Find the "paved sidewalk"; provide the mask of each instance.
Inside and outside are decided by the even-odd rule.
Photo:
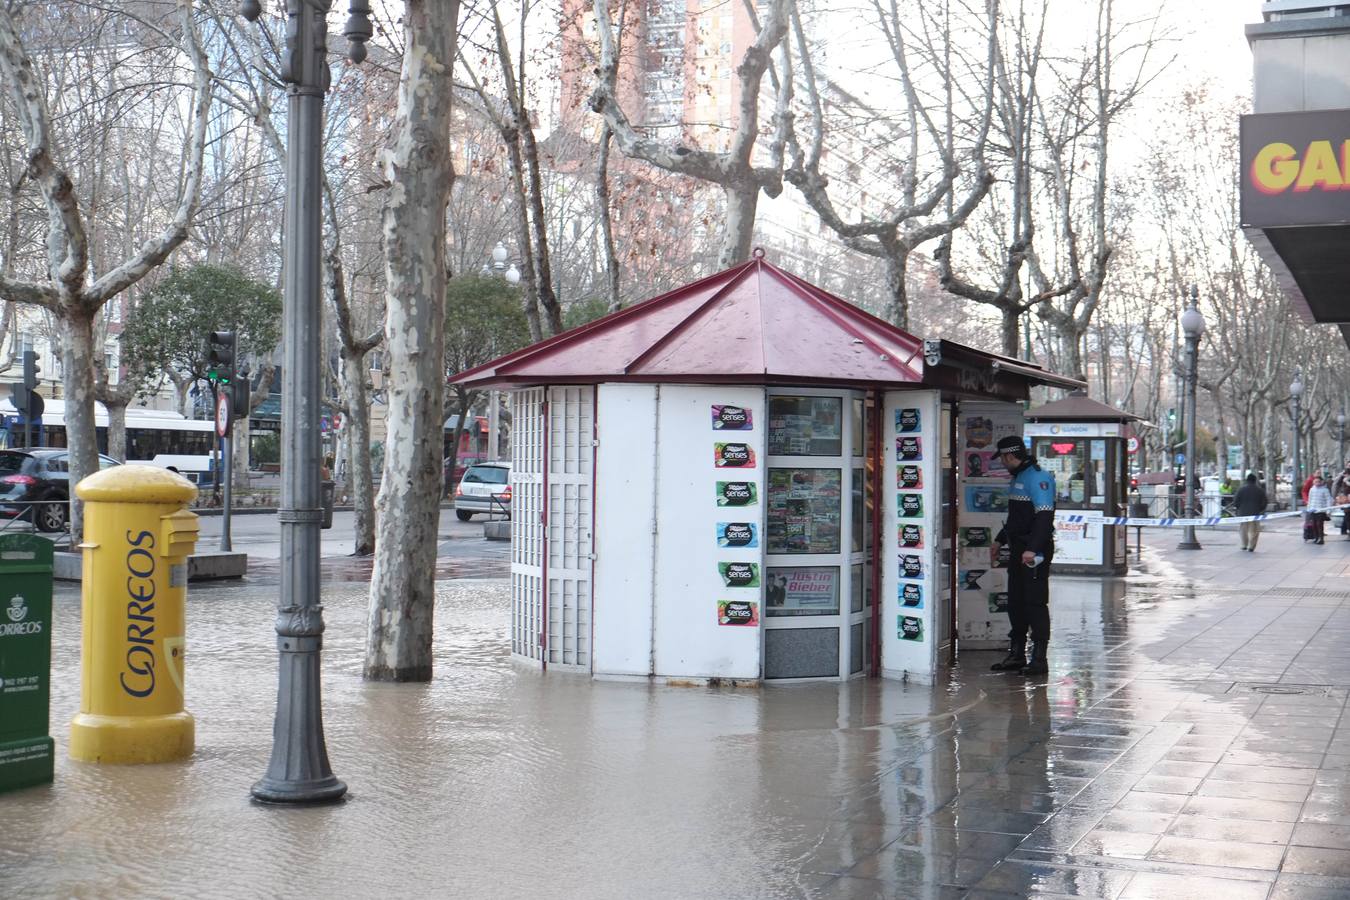
[[[1129,580],[1055,579],[1052,674],[1030,680],[988,672],[993,653],[968,653],[936,689],[866,680],[840,685],[775,685],[756,690],[698,689],[607,682],[520,670],[509,662],[505,581],[442,581],[437,603],[436,678],[426,685],[376,685],[360,681],[367,588],[360,583],[326,588],[325,717],[333,769],[352,786],[345,805],[305,810],[255,807],[246,793],[269,755],[276,663],[270,616],[250,586],[193,588],[189,611],[188,706],[198,720],[197,753],[186,763],[146,767],[99,767],[67,761],[65,728],[78,703],[79,600],[65,591],[57,599],[53,718],[59,761],[56,785],[0,796],[0,897],[241,897],[871,898],[1068,896],[1224,899],[1350,897],[1350,724],[1343,718],[1350,684],[1350,545],[1336,535],[1322,548],[1302,544],[1290,526],[1263,536],[1257,554],[1240,553],[1233,532],[1201,531],[1202,552],[1175,551],[1178,532],[1146,531],[1143,565]]]

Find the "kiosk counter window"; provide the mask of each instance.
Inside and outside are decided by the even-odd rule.
[[[1042,468],[1054,474],[1057,491],[1057,507],[1061,509],[1101,509],[1107,502],[1106,490],[1108,466],[1107,459],[1107,440],[1099,438],[1075,438],[1037,437],[1034,443],[1033,452]]]

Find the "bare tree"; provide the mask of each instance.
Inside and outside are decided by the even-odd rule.
[[[790,81],[780,81],[773,121],[773,134],[766,163],[756,165],[754,155],[761,128],[759,104],[763,77],[772,64],[772,51],[784,42],[787,31],[790,0],[768,0],[764,21],[736,69],[739,91],[739,107],[729,150],[719,152],[689,146],[690,141],[668,142],[644,135],[632,123],[618,100],[619,52],[607,0],[594,0],[594,12],[600,47],[596,83],[589,100],[592,109],[601,115],[622,154],[643,161],[664,170],[717,185],[722,191],[725,204],[723,239],[719,262],[722,269],[749,258],[760,191],[773,198],[782,191],[784,144],[790,124]]]
[[[384,213],[386,308],[386,335],[388,346],[388,434],[384,474],[379,494],[380,535],[371,582],[365,673],[366,679],[401,681],[429,680],[432,672],[432,640],[443,435],[443,381],[446,265],[446,211],[454,178],[449,145],[453,71],[459,14],[459,0],[405,0],[404,49],[396,119],[384,159],[388,189]]]
[[[60,324],[62,371],[66,394],[66,425],[70,451],[70,476],[73,483],[98,470],[94,417],[96,356],[94,323],[103,305],[144,278],[185,241],[198,202],[211,93],[208,64],[197,34],[191,2],[183,0],[178,8],[181,49],[190,62],[193,77],[192,110],[186,136],[176,207],[166,223],[134,252],[96,276],[92,271],[87,215],[82,209],[53,130],[47,83],[33,65],[11,6],[0,6],[0,74],[17,114],[24,139],[27,177],[40,191],[47,213],[45,280],[26,280],[0,275],[0,299],[36,305],[51,311]],[[82,505],[72,504],[72,532],[82,534]]]
[[[908,270],[911,254],[921,245],[950,233],[964,222],[987,194],[994,178],[985,164],[985,146],[991,126],[998,27],[996,0],[990,0],[981,17],[954,27],[949,3],[919,3],[903,7],[897,0],[870,0],[870,14],[884,40],[905,105],[898,114],[874,108],[816,70],[801,14],[793,8],[792,23],[809,114],[805,141],[794,131],[790,138],[791,165],[785,176],[822,220],[853,250],[885,261],[888,302],[885,317],[902,328],[909,327]],[[830,191],[831,173],[826,170],[827,156],[855,160],[870,156],[892,179],[870,187],[867,202],[841,202]],[[973,33],[982,35],[981,52],[967,51],[957,37]],[[855,128],[832,128],[827,109],[840,111],[840,118],[854,120]],[[920,92],[929,81],[942,85],[940,97],[934,102]],[[837,153],[827,154],[826,137],[834,134]],[[924,64],[924,72],[916,71],[916,59]],[[932,115],[935,106],[943,118]]]
[[[1123,224],[1109,215],[1109,151],[1113,128],[1162,67],[1155,64],[1160,16],[1156,14],[1121,24],[1115,20],[1115,0],[1096,0],[1093,40],[1085,52],[1056,66],[1049,60],[1050,74],[1059,84],[1052,96],[1043,91],[1036,112],[1044,148],[1042,163],[1050,176],[1045,198],[1054,227],[1041,230],[1042,238],[1029,252],[1030,271],[1037,292],[1056,298],[1039,306],[1036,313],[1053,328],[1058,338],[1061,370],[1076,375],[1083,371],[1084,336],[1102,299],[1116,240]],[[1126,69],[1126,78],[1117,80],[1118,69]]]

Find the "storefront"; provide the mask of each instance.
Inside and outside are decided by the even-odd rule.
[[[941,341],[922,341],[758,259],[457,376],[465,384],[509,390],[513,414],[512,653],[520,662],[614,678],[720,681],[842,679],[867,674],[927,681],[952,653],[957,617],[957,405],[972,402],[998,408],[1020,433],[1022,401],[1032,385],[1080,386],[1033,366]]]

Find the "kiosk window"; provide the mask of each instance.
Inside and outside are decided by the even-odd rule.
[[[767,551],[771,554],[832,554],[841,552],[841,474],[839,469],[819,468],[770,468],[768,474],[767,509]]]
[[[1106,452],[1104,439],[1079,439],[1037,438],[1034,453],[1043,468],[1054,474],[1057,492],[1057,507],[1066,509],[1083,508],[1101,508],[1105,501]]]
[[[838,615],[840,610],[840,571],[839,567],[812,566],[808,567],[776,567],[767,569],[766,613],[772,617]]]
[[[776,396],[769,399],[768,454],[772,456],[841,456],[843,451],[842,430],[843,401],[840,397]]]

